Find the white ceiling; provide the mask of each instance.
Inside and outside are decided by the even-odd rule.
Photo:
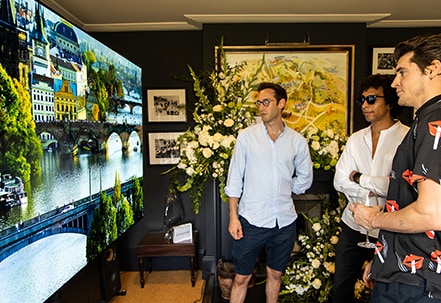
[[[44,4],[76,25],[86,31],[93,32],[118,31],[153,31],[176,30],[201,30],[204,23],[280,23],[365,22],[368,27],[441,27],[441,0],[224,0],[218,1],[210,0],[45,0],[39,0]]]

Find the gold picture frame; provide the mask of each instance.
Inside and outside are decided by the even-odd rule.
[[[288,96],[287,104],[284,110],[284,120],[288,126],[300,132],[313,125],[322,130],[331,128],[345,134],[351,133],[352,127],[350,102],[353,98],[354,68],[354,45],[300,45],[250,46],[230,46],[216,47],[215,52],[217,65],[221,63],[222,54],[224,54],[229,65],[234,66],[238,64],[245,63],[243,74],[250,74],[260,66],[264,60],[262,71],[259,73],[258,82],[274,82],[280,84],[287,90]],[[250,102],[254,102],[254,96],[250,96]]]

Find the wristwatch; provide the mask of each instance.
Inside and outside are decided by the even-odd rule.
[[[353,179],[355,183],[359,184],[360,178],[362,174],[360,172],[356,172],[353,176]]]

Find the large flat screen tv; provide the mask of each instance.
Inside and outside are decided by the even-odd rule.
[[[46,301],[59,289],[143,216],[142,201],[143,152],[142,131],[142,72],[141,68],[104,45],[35,0],[3,0],[0,7],[0,226],[0,303],[33,302],[38,303]]]

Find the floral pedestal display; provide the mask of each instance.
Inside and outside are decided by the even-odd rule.
[[[255,123],[256,107],[252,106],[248,99],[257,84],[257,77],[263,65],[256,70],[248,74],[241,74],[247,62],[240,63],[234,66],[228,64],[221,44],[220,51],[222,55],[219,68],[210,73],[208,77],[200,76],[190,67],[189,68],[194,84],[194,93],[198,99],[195,104],[195,109],[193,113],[194,127],[190,128],[177,138],[177,142],[181,149],[179,163],[164,173],[171,173],[171,182],[176,189],[182,192],[188,191],[193,203],[193,209],[196,214],[198,213],[205,185],[213,179],[218,182],[221,199],[227,201],[224,189],[229,165],[238,133],[241,130]]]
[[[304,215],[305,219],[312,225],[312,232],[308,233],[304,232],[300,233],[298,238],[300,250],[292,255],[290,263],[282,277],[282,289],[280,293],[280,302],[330,302],[332,297],[332,291],[333,277],[335,270],[335,245],[337,244],[341,230],[339,226],[342,211],[346,205],[347,201],[343,194],[339,194],[337,202],[327,201],[323,201],[323,213],[321,217],[310,218]],[[354,290],[355,296],[359,302],[368,302],[370,292],[364,286],[362,281],[358,281]]]

